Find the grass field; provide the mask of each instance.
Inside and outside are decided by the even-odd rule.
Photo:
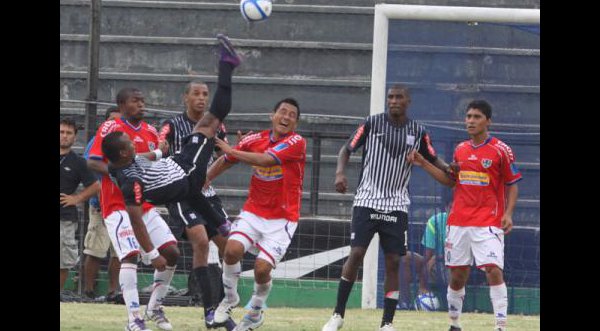
[[[125,307],[123,305],[72,303],[60,303],[60,330],[104,331],[113,330],[123,330],[126,323]],[[268,308],[265,314],[265,324],[258,330],[265,331],[320,331],[322,326],[331,315],[332,309]],[[448,331],[447,314],[443,312],[428,313],[412,311],[397,311],[395,317],[395,325],[397,329],[405,331],[410,330],[422,330],[426,331],[439,330]],[[195,331],[206,330],[203,323],[202,308],[198,307],[166,307],[165,309],[175,331]],[[382,314],[382,310],[370,310],[350,309],[346,311],[344,331],[377,331]],[[463,331],[493,331],[493,317],[489,314],[477,314],[469,313],[462,316]],[[540,330],[540,316],[533,316],[509,315],[508,329],[516,331],[527,331]],[[234,312],[234,319],[238,322],[244,312],[243,308],[237,308]],[[160,330],[150,321],[147,326],[154,331]]]

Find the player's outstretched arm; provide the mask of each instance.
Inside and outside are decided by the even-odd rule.
[[[349,161],[350,153],[347,148],[345,143],[340,150],[338,154],[336,173],[335,181],[334,183],[337,192],[341,193],[345,193],[348,187],[347,178],[345,174],[345,169]]]
[[[133,205],[126,205],[126,209],[129,215],[134,234],[142,249],[146,252],[146,256],[152,263],[155,268],[160,271],[164,271],[166,266],[166,261],[158,252],[156,248],[154,248],[144,223],[142,219],[143,211],[141,206]]]
[[[412,151],[408,158],[409,162],[422,167],[424,170],[436,180],[446,186],[453,187],[457,184],[452,178],[448,177],[447,173],[434,165],[424,158],[420,153],[416,151]]]
[[[215,138],[215,143],[221,150],[227,154],[232,156],[238,160],[251,165],[256,166],[272,166],[277,164],[277,161],[274,157],[267,153],[261,153],[247,152],[235,149],[230,146],[225,142],[219,138]]]

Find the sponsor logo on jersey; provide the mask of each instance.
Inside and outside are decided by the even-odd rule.
[[[272,149],[276,152],[282,151],[283,150],[289,147],[289,144],[285,143],[281,143],[277,145]]]
[[[486,173],[470,171],[461,171],[459,174],[459,181],[462,185],[483,186],[488,186],[490,182],[489,175]]]
[[[145,141],[142,138],[136,135],[133,140],[136,143],[142,143]]]
[[[473,154],[471,154],[468,159],[468,160],[475,161],[477,160],[477,156]]]
[[[415,140],[415,136],[413,135],[407,135],[406,141],[407,145],[411,145],[410,146],[414,145]]]
[[[484,168],[488,168],[491,167],[492,163],[492,160],[488,159],[482,159],[481,163]]]
[[[140,184],[138,182],[134,182],[134,188],[135,202],[139,204],[143,203],[142,202],[142,192]]]
[[[70,171],[72,170],[68,167],[66,166],[62,168],[66,169],[64,170],[66,171]]]
[[[112,120],[110,121],[108,121],[103,124],[102,127],[100,134],[102,138],[103,138],[110,133],[113,132],[117,125],[116,121]]]
[[[269,181],[280,179],[283,177],[283,171],[281,166],[279,165],[274,165],[276,166],[268,167],[263,167],[255,166],[254,169],[254,175],[260,179],[262,180]]]

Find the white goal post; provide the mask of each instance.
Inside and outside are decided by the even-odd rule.
[[[392,4],[375,4],[373,42],[371,86],[370,111],[371,115],[383,112],[385,107],[385,96],[388,43],[388,27],[389,19],[410,20],[472,22],[504,23],[513,24],[540,24],[540,9],[532,9],[493,8],[445,6],[400,5]],[[368,247],[363,264],[362,308],[376,308],[379,238],[376,234]]]

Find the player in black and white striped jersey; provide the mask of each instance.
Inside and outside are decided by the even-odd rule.
[[[351,238],[351,252],[343,267],[337,298],[337,304],[332,317],[322,329],[324,331],[334,331],[342,327],[347,300],[369,244],[375,233],[379,234],[381,246],[385,255],[384,310],[380,331],[394,331],[392,323],[399,295],[398,273],[400,257],[406,255],[406,244],[408,221],[407,213],[410,202],[408,187],[412,166],[408,159],[411,151],[418,150],[422,155],[441,169],[447,170],[448,166],[443,160],[438,159],[424,126],[407,117],[407,110],[411,101],[409,91],[405,86],[394,85],[387,92],[387,112],[367,117],[339,152],[335,183],[337,192],[345,193],[348,186],[347,179],[344,172],[351,153],[363,147],[362,166],[353,206]]]
[[[193,252],[192,261],[192,269],[193,277],[189,278],[196,284],[188,284],[189,288],[201,289],[206,326],[211,328],[212,313],[211,308],[218,304],[223,295],[222,283],[219,284],[221,288],[211,289],[218,284],[211,283],[209,275],[209,268],[215,268],[220,273],[218,262],[208,266],[209,248],[209,240],[214,241],[222,257],[227,239],[217,232],[216,220],[209,220],[194,211],[186,201],[180,201],[166,205],[170,215],[169,225],[178,239],[182,238],[190,240]],[[210,96],[207,84],[198,80],[187,83],[185,88],[183,98],[186,109],[184,112],[169,119],[164,122],[160,131],[160,139],[168,140],[169,148],[169,155],[174,155],[181,152],[184,140],[187,136],[191,134],[197,122],[201,119],[208,107]],[[227,215],[213,187],[209,185],[202,193],[215,210],[226,219]],[[216,133],[216,137],[227,142],[227,133],[224,125],[222,122]],[[215,146],[215,151],[208,163],[208,168],[214,162],[215,154],[220,157],[220,149]],[[213,290],[220,292],[219,298],[213,299]]]

